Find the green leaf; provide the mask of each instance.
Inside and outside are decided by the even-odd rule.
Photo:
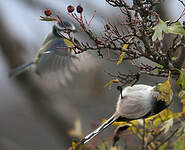
[[[153,36],[152,37],[152,41],[160,40],[158,41],[162,40],[162,36],[163,32],[166,33],[176,34],[181,35],[185,35],[185,30],[179,21],[170,25],[166,25],[168,24],[159,18],[159,23],[153,28],[154,32]]]
[[[159,18],[159,23],[152,29],[155,31],[152,37],[152,41],[156,41],[158,38],[159,41],[162,40],[162,33],[167,31],[168,30],[168,26],[167,25],[164,21]]]
[[[170,33],[174,34],[185,35],[185,30],[181,24],[180,22],[177,22],[175,23],[170,26],[168,26],[168,28],[167,32]]]
[[[178,70],[180,71],[180,75],[176,83],[177,85],[181,85],[183,90],[185,90],[185,71],[183,70]]]

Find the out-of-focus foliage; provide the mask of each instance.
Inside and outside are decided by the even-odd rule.
[[[185,136],[183,137],[178,138],[178,141],[177,139],[175,143],[174,144],[174,148],[173,146],[174,150],[183,150],[185,146]]]
[[[182,121],[181,126],[176,134],[177,139],[176,139],[173,144],[174,148],[173,146],[174,150],[183,150],[185,145],[185,122],[183,122]]]
[[[76,118],[75,122],[74,123],[74,128],[68,131],[69,136],[74,137],[76,137],[80,139],[81,138],[84,136],[82,132],[82,127],[80,118]]]

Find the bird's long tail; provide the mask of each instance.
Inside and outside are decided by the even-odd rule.
[[[34,62],[32,62],[34,61],[30,62],[26,64],[19,66],[11,71],[10,70],[9,77],[14,77],[20,74],[30,68],[31,66]]]
[[[118,117],[114,115],[111,117],[99,127],[91,133],[85,137],[85,138],[80,141],[80,145],[87,143],[89,141],[100,133],[115,121]]]

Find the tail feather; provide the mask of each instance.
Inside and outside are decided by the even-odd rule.
[[[32,62],[19,66],[11,71],[10,70],[9,77],[14,77],[20,74],[30,68],[30,66],[34,63],[32,60]]]
[[[84,144],[91,140],[92,139],[100,133],[115,121],[118,117],[117,117],[114,115],[111,117],[99,127],[91,133],[85,137],[85,138],[80,141],[80,144]]]

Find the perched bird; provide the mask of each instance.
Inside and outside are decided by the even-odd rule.
[[[88,60],[88,62],[90,61],[91,57],[87,52],[83,54],[84,53],[76,55],[75,55],[71,48],[69,47],[73,47],[73,43],[67,39],[70,39],[70,37],[73,42],[77,42],[77,41],[74,37],[74,33],[77,31],[75,26],[71,23],[66,21],[61,21],[63,22],[58,22],[54,24],[51,33],[49,33],[39,50],[35,57],[32,61],[28,63],[18,67],[12,70],[9,74],[10,78],[18,75],[25,71],[30,69],[35,71],[37,74],[42,75],[47,73],[59,71],[59,70],[63,73],[63,77],[66,73],[67,78],[70,78],[71,74],[69,73],[72,72],[79,71],[80,67],[82,70],[84,67],[87,71],[87,69],[91,68],[93,63],[89,63],[91,66],[87,66],[87,63],[84,63],[84,60]]]
[[[168,103],[162,100],[158,100],[157,98],[158,92],[154,90],[155,86],[143,85],[144,84],[139,84],[137,85],[129,86],[125,88],[124,89],[120,95],[117,102],[117,105],[115,113],[104,123],[94,131],[88,135],[83,139],[80,142],[80,144],[84,144],[86,143],[96,136],[110,125],[115,121],[127,121],[139,119],[148,117],[156,114],[160,112],[164,109],[169,105]],[[170,97],[170,101],[171,99],[173,97]]]

